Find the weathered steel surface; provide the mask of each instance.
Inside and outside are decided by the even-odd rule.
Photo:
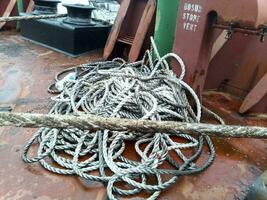
[[[1,16],[5,17],[9,17],[11,13],[15,6],[16,2],[16,0],[10,0],[10,1],[7,6],[5,11],[4,12]],[[0,29],[7,23],[5,22],[1,22],[0,27]]]
[[[176,37],[173,51],[178,54],[184,59],[187,69],[186,79],[200,95],[203,90],[206,83],[206,88],[210,88],[216,82],[218,86],[225,80],[230,82],[234,87],[238,87],[243,90],[244,96],[252,89],[267,70],[266,59],[258,60],[259,51],[258,47],[262,50],[267,48],[267,43],[261,44],[259,36],[246,36],[240,33],[234,33],[232,38],[225,45],[230,45],[232,49],[223,47],[219,53],[225,54],[219,58],[217,54],[212,61],[217,63],[211,66],[215,69],[210,69],[209,64],[214,39],[218,36],[218,31],[213,28],[213,23],[228,25],[234,22],[239,27],[244,28],[248,28],[252,30],[257,30],[267,21],[266,2],[261,0],[232,1],[224,0],[209,1],[205,0],[194,1],[190,0],[182,0],[180,6],[177,21]],[[238,57],[238,61],[244,62],[238,68],[235,61],[230,59],[234,57]],[[257,111],[266,112],[266,108],[263,108],[267,101],[265,100],[260,106],[261,110],[257,109]],[[254,65],[253,60],[257,60],[259,65]],[[174,69],[179,74],[178,67]],[[238,51],[237,46],[242,48]],[[247,52],[246,55],[241,53]],[[234,94],[239,95],[235,91]],[[235,77],[230,75],[235,74]]]
[[[146,43],[150,40],[149,39],[153,32],[154,27],[156,4],[156,0],[124,0],[121,4],[118,14],[112,29],[109,37],[107,41],[103,56],[105,59],[117,57],[121,57],[132,62],[136,61],[141,56],[144,51],[144,48],[148,48],[150,46]]]
[[[115,46],[118,36],[119,38],[120,31],[122,27],[123,22],[125,18],[130,5],[131,0],[125,0],[121,3],[120,8],[120,9],[116,18],[116,20],[113,26],[110,34],[105,47],[103,57],[106,59],[108,59],[111,55]]]
[[[265,53],[267,50],[267,44],[266,40],[264,43],[259,42],[259,38],[255,36],[246,35],[238,33],[234,33],[231,39],[227,42],[210,63],[207,77],[205,87],[207,89],[221,88],[221,90],[237,95],[242,98],[245,98],[249,93],[259,82],[267,72],[267,58]],[[267,112],[267,96],[266,94],[257,99],[254,106],[250,108],[250,112]],[[267,85],[265,84],[262,89],[262,91],[266,90]]]
[[[1,0],[0,3],[0,16],[17,16],[18,14],[18,9],[16,5],[16,0],[12,1],[8,0]],[[0,30],[3,27],[9,28],[13,28],[16,27],[16,22],[10,22],[6,23],[0,23]],[[25,10],[30,9],[27,11],[29,11],[33,8],[29,8],[29,6],[30,2],[30,0],[23,0],[23,9]]]
[[[49,99],[51,96],[46,90],[49,85],[53,81],[55,74],[70,66],[98,59],[101,57],[101,52],[90,55],[80,57],[75,59],[64,55],[22,40],[19,36],[12,33],[2,32],[0,36],[0,105],[12,105],[13,111],[46,113],[50,106]],[[21,160],[22,146],[34,131],[29,129],[5,128],[0,128],[0,172],[1,176],[0,185],[0,199],[26,199],[94,199],[99,195],[101,196],[103,192],[101,185],[96,183],[90,184],[89,188],[77,178],[71,177],[58,176],[45,171],[37,165],[25,165]]]
[[[249,93],[246,97],[244,101],[239,110],[242,114],[243,113],[247,111],[254,106],[264,98],[264,96],[267,96],[267,72],[263,77],[257,84]],[[267,108],[267,100],[264,108],[262,109]]]
[[[15,112],[29,112],[46,113],[51,105],[49,100],[50,94],[46,92],[46,89],[53,79],[55,74],[68,66],[97,59],[102,55],[98,54],[89,56],[85,56],[75,59],[63,55],[21,40],[19,36],[7,33],[0,35],[0,105],[12,105]],[[249,187],[263,171],[267,169],[267,140],[245,139],[213,139],[216,146],[217,157],[214,163],[210,168],[200,175],[194,176],[183,177],[174,185],[163,193],[160,199],[181,199],[190,200],[211,199],[215,200],[228,199],[236,199],[244,197]],[[0,172],[1,176],[0,183],[0,199],[17,199],[21,200],[36,199],[72,199],[76,200],[91,199],[102,200],[105,195],[105,189],[101,184],[88,182],[72,176],[59,176],[48,172],[42,168],[37,164],[29,165],[22,162],[20,157],[23,146],[35,130],[18,128],[0,128]],[[204,95],[203,100],[206,105],[219,113],[225,118],[227,123],[236,124],[267,126],[267,120],[261,120],[254,118],[242,118],[236,112],[242,103],[228,95],[217,93],[209,93]],[[128,152],[131,158],[135,159],[135,154]]]

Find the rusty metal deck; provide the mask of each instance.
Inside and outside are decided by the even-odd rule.
[[[55,73],[69,66],[98,59],[101,57],[101,53],[96,53],[84,56],[74,59],[48,49],[34,45],[21,39],[20,36],[13,32],[4,32],[0,34],[0,105],[12,105],[17,112],[29,112],[46,113],[49,108],[49,98],[51,95],[47,92],[47,88],[53,79]],[[182,199],[186,200],[209,199],[217,200],[226,199],[244,199],[248,188],[256,179],[261,173],[267,169],[267,140],[245,139],[213,139],[216,148],[217,156],[213,165],[202,174],[195,176],[182,177],[177,183],[167,190],[162,193],[160,199]],[[23,163],[20,157],[23,146],[30,137],[34,130],[30,129],[14,128],[0,128],[0,199],[24,200],[33,199],[47,200],[54,199],[72,199],[76,200],[91,199],[103,199],[105,195],[105,187],[98,183],[85,183],[76,177],[69,177],[52,174],[45,170],[37,164],[30,165]],[[205,104],[209,107],[216,110],[229,124],[245,124],[267,126],[267,119],[263,117],[262,119],[250,117],[242,118],[236,111],[242,103],[237,99],[228,95],[216,92],[206,92],[203,99]]]

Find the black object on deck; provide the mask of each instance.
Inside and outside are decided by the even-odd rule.
[[[57,12],[57,7],[58,3],[62,3],[61,2],[60,0],[34,0],[34,6],[32,14],[40,15],[43,14],[56,14]]]
[[[64,18],[51,19],[33,20],[21,21],[21,35],[25,38],[42,45],[75,57],[85,53],[91,51],[104,48],[106,41],[110,31],[111,25],[107,23],[103,22],[97,21],[91,18],[91,11],[95,9],[90,6],[75,4],[76,5],[67,4],[63,5],[68,9],[68,16]],[[27,15],[29,14],[23,13],[21,15]]]

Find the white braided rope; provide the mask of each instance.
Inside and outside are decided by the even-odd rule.
[[[209,137],[200,133],[198,137],[179,132],[175,134],[163,133],[153,133],[112,132],[108,130],[93,132],[76,129],[55,129],[41,128],[29,141],[25,146],[22,158],[26,163],[38,162],[46,169],[57,174],[76,175],[89,180],[107,183],[107,192],[109,199],[116,199],[120,196],[137,195],[144,191],[150,192],[149,200],[157,199],[161,191],[175,183],[180,176],[202,172],[211,164],[215,156],[215,152]],[[200,122],[201,116],[201,105],[197,96],[190,86],[183,82],[185,71],[185,66],[182,60],[178,55],[171,53],[160,58],[153,39],[151,51],[146,51],[143,60],[133,63],[127,63],[123,60],[118,58],[111,61],[85,64],[78,67],[80,72],[77,80],[67,82],[64,89],[59,95],[52,98],[55,103],[50,113],[59,114],[81,114],[88,113],[108,117],[113,117],[135,119],[162,120],[173,120],[185,122]],[[197,161],[206,142],[210,151],[210,159],[199,167]],[[181,72],[178,79],[169,68],[167,58],[173,58],[180,64]],[[38,144],[37,157],[28,159],[28,151],[36,140]],[[129,146],[129,142],[134,143],[134,148],[139,158],[135,161],[128,158],[125,153],[134,150]],[[187,98],[188,93],[194,101],[196,106],[196,114],[190,105]],[[124,183],[127,187],[123,189],[116,186],[118,182]],[[155,177],[156,181],[152,184],[148,184],[149,177]],[[167,169],[162,167],[167,163],[173,167]],[[163,175],[173,175],[167,181]],[[107,169],[113,173],[107,175]],[[189,148],[191,153],[186,152]]]

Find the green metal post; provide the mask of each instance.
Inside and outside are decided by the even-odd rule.
[[[23,0],[17,0],[17,5],[18,13],[19,15],[22,11],[23,13]],[[17,25],[16,29],[17,28],[18,31],[20,28],[20,23],[18,20]]]
[[[174,38],[176,27],[176,17],[177,17],[180,0],[167,0],[169,1],[163,0],[158,0],[157,3],[156,25],[155,28],[155,36],[154,34],[155,41],[159,50],[160,55],[162,56],[168,53],[172,52],[173,42],[174,42]]]

